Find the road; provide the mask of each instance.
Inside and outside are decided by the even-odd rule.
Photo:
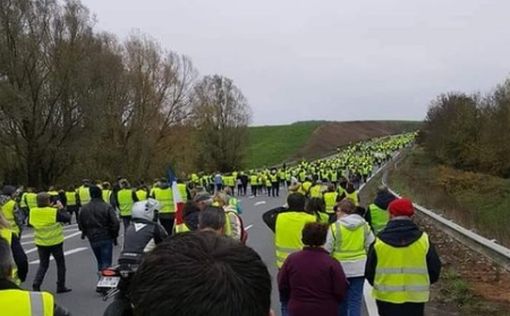
[[[95,286],[97,281],[96,270],[96,262],[87,240],[80,240],[80,233],[75,225],[65,226],[65,236],[64,249],[66,253],[67,279],[67,286],[72,288],[73,292],[56,295],[57,302],[71,311],[74,316],[97,315],[102,315],[109,302],[104,302],[95,292]],[[261,196],[254,198],[240,197],[243,210],[242,218],[249,234],[248,245],[257,251],[269,268],[273,280],[272,307],[276,314],[280,316],[280,310],[276,280],[277,270],[275,264],[273,233],[262,221],[262,214],[269,209],[283,205],[287,195],[284,190],[281,194],[282,198],[276,198]],[[38,266],[38,257],[31,230],[27,229],[23,234],[22,242],[30,262],[28,278],[23,287],[30,289]],[[54,293],[56,292],[56,269],[54,261],[51,261],[49,269],[41,289]],[[114,263],[118,255],[121,247],[117,245],[114,249]]]

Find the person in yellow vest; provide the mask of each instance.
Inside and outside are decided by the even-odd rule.
[[[35,189],[31,187],[29,187],[27,188],[27,192],[24,196],[24,200],[28,210],[28,216],[30,211],[30,210],[37,207],[37,194],[35,193]]]
[[[136,190],[135,194],[137,198],[137,201],[142,201],[147,199],[149,191],[145,185],[139,185]]]
[[[159,219],[161,224],[166,230],[168,235],[172,234],[175,217],[175,211],[174,198],[172,188],[166,179],[162,179],[159,187],[154,190],[154,194],[153,198],[159,202]]]
[[[84,179],[82,182],[82,186],[80,186],[77,190],[79,202],[80,207],[85,205],[90,202],[91,198],[90,197],[89,187],[91,186],[91,181],[87,179]]]
[[[64,205],[66,209],[70,215],[71,219],[71,223],[73,214],[74,213],[76,218],[76,222],[78,222],[79,218],[79,210],[78,199],[78,195],[76,191],[75,186],[69,186],[66,192],[65,193],[65,201]]]
[[[305,208],[307,212],[311,214],[315,214],[318,222],[325,224],[329,224],[329,219],[330,219],[329,215],[325,212],[325,204],[322,198],[309,198],[307,201]]]
[[[322,182],[321,180],[317,180],[316,183],[309,188],[309,197],[312,198],[318,198],[322,199],[323,197],[322,186]]]
[[[375,235],[376,235],[385,228],[389,220],[389,214],[387,210],[388,205],[396,198],[393,194],[391,194],[385,186],[379,186],[376,196],[373,203],[368,206],[365,215],[365,219],[371,227]]]
[[[61,306],[56,305],[52,294],[45,292],[32,292],[23,290],[11,280],[12,270],[16,268],[12,264],[13,260],[8,243],[5,239],[0,238],[0,298],[1,314],[7,316],[70,316],[69,312]]]
[[[427,234],[421,231],[412,220],[414,209],[412,202],[407,198],[393,200],[388,207],[390,219],[387,225],[378,235],[375,242],[369,249],[365,274],[366,279],[373,287],[373,295],[376,300],[378,311],[380,316],[407,315],[420,316],[424,315],[424,304],[429,301],[430,292],[429,287],[439,279],[441,267],[441,262],[437,253]]]
[[[18,207],[18,205],[14,197],[16,193],[15,187],[9,185],[5,185],[2,189],[0,197],[0,211],[6,219],[10,225],[10,229],[19,237],[21,234],[21,228],[23,223],[24,217],[23,213]]]
[[[10,246],[15,265],[14,264],[11,276],[11,280],[18,285],[25,281],[28,271],[28,262],[26,254],[21,244],[19,236],[10,229],[10,225],[6,218],[0,212],[0,237],[5,239]]]
[[[368,224],[360,215],[356,213],[356,207],[352,201],[344,199],[336,206],[337,214],[337,221],[331,225],[329,230],[325,248],[331,255],[341,263],[349,283],[346,298],[340,306],[339,315],[361,315],[361,307],[363,296],[364,273],[367,255],[367,251],[370,245],[374,240],[374,236]]]
[[[202,232],[210,232],[214,233],[218,235],[224,235],[226,225],[228,224],[226,219],[226,215],[224,211],[221,207],[210,206],[205,209],[199,213],[198,220],[198,230]]]
[[[102,183],[102,188],[101,186],[102,192],[102,198],[104,202],[113,206],[112,201],[112,193],[111,186],[110,182],[105,181],[105,182]]]
[[[121,179],[119,182],[120,188],[116,194],[116,205],[118,205],[120,216],[122,220],[125,231],[129,226],[131,218],[132,208],[133,204],[138,200],[135,193],[131,188],[129,182],[125,179]]]
[[[269,178],[271,182],[271,193],[272,197],[279,197],[280,183],[280,179],[279,174],[278,174],[276,169],[273,169],[269,175]]]
[[[252,193],[252,196],[255,197],[257,196],[258,184],[258,178],[256,173],[252,173],[250,176],[249,181]]]
[[[64,234],[63,229],[63,223],[69,222],[70,216],[59,202],[54,205],[50,205],[50,198],[49,194],[42,192],[37,195],[37,199],[38,207],[31,210],[29,221],[33,227],[35,235],[34,237],[39,256],[39,267],[33,282],[33,291],[39,291],[49,266],[50,256],[53,255],[57,265],[57,293],[63,293],[72,291],[65,286],[66,276],[65,258],[63,251]]]
[[[354,203],[356,207],[357,206],[359,205],[359,197],[358,193],[355,188],[354,184],[350,182],[349,181],[346,185],[346,187],[341,197],[339,198],[343,199],[347,199]]]
[[[190,198],[190,192],[188,187],[187,186],[181,179],[177,179],[177,187],[180,194],[181,200],[184,202],[188,201]]]
[[[334,184],[329,183],[328,186],[327,192],[323,193],[323,197],[325,205],[325,212],[329,215],[330,219],[332,222],[336,220],[336,213],[334,209],[335,205],[340,201],[340,195],[336,192]]]

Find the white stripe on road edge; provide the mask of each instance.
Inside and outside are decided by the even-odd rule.
[[[365,280],[363,292],[365,300],[364,298],[365,303],[368,313],[370,316],[374,315],[378,315],[378,311],[376,303],[372,295],[372,286],[367,282],[369,281]]]
[[[250,225],[246,226],[245,230],[247,231],[248,230],[252,228],[253,226],[254,225]]]
[[[75,237],[76,236],[81,235],[81,231],[79,231],[64,237],[64,240]],[[27,254],[33,252],[37,250],[37,248],[33,248],[28,250],[25,252]],[[30,244],[36,242],[34,241],[32,241],[30,242],[21,243],[24,245],[25,244]]]
[[[266,201],[260,201],[258,202],[257,202],[253,205],[256,206],[266,204]]]
[[[88,249],[87,247],[79,247],[81,248],[77,248],[67,251],[64,252],[64,256],[70,255],[76,253],[81,252]],[[40,260],[35,260],[30,262],[28,263],[30,264],[39,264]],[[54,260],[53,256],[51,256],[50,259],[50,261]]]

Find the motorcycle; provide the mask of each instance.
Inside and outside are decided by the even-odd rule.
[[[119,265],[108,268],[101,271],[101,276],[97,284],[96,290],[103,296],[103,301],[107,301],[112,298],[115,300],[107,307],[104,315],[131,315],[132,313],[128,292],[129,286],[132,278],[138,268],[138,264],[126,263],[119,263]]]

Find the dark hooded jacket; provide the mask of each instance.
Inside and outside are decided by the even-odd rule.
[[[407,247],[419,239],[423,233],[411,219],[406,217],[407,218],[396,218],[389,221],[385,229],[378,234],[377,238],[394,247]],[[436,282],[439,278],[441,267],[441,262],[433,244],[429,241],[430,246],[426,257],[427,267],[431,284]],[[373,285],[375,277],[375,273],[377,265],[377,256],[374,247],[374,243],[369,248],[365,272],[365,277],[370,284]]]
[[[377,194],[373,204],[374,204],[378,207],[384,210],[387,210],[389,204],[396,198],[394,195],[387,191],[381,191],[377,193]],[[364,216],[366,221],[367,221],[372,228],[372,221],[370,209],[371,206],[368,206]]]

